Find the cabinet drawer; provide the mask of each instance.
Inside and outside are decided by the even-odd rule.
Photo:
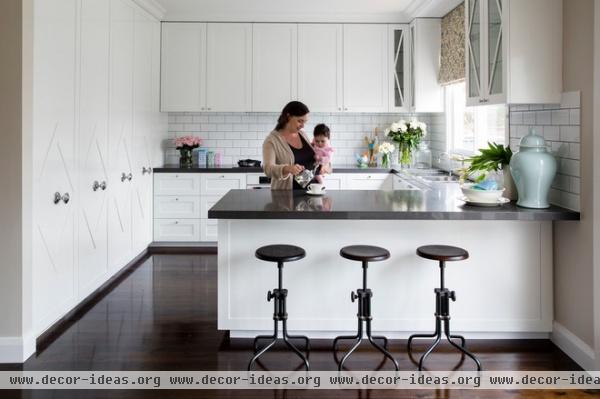
[[[200,218],[204,219],[208,218],[207,214],[209,209],[217,202],[223,197],[219,195],[217,196],[204,196],[200,197]]]
[[[154,219],[154,241],[200,241],[200,219]]]
[[[225,194],[232,189],[246,189],[246,179],[245,174],[238,174],[226,173],[224,174],[214,173],[208,174],[201,174],[201,195],[221,195]]]
[[[200,196],[154,196],[154,218],[200,218],[201,211],[200,200]]]
[[[215,219],[201,219],[201,241],[218,241],[218,221]]]
[[[392,183],[388,173],[376,173],[372,174],[362,174],[348,175],[346,179],[346,188],[352,190],[370,190],[391,189]]]
[[[171,173],[158,173],[154,175],[154,195],[175,195],[179,196],[184,195],[200,195],[200,175],[192,173],[173,174]]]
[[[340,190],[344,189],[345,185],[344,183],[345,179],[343,175],[340,175],[333,174],[329,175],[325,175],[324,180],[324,184],[327,190]]]

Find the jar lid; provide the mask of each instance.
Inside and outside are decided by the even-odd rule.
[[[543,137],[535,134],[535,130],[534,129],[530,129],[529,134],[528,134],[522,138],[519,145],[520,147],[535,148],[541,148],[541,147],[545,148],[547,146]]]

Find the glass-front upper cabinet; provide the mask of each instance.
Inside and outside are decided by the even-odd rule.
[[[390,89],[389,102],[389,108],[390,112],[397,111],[403,111],[405,112],[409,110],[409,72],[409,63],[410,57],[408,49],[409,26],[403,25],[389,25],[389,38],[388,42],[390,46],[390,72],[389,85]]]
[[[503,0],[466,0],[465,4],[466,26],[466,57],[467,105],[481,105],[502,103],[506,101],[505,88],[505,67],[504,63],[505,53],[503,45]]]

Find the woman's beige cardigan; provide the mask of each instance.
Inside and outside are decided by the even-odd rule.
[[[266,175],[271,178],[271,190],[291,190],[293,186],[292,174],[283,175],[283,167],[295,164],[295,159],[291,149],[288,143],[281,135],[280,131],[274,130],[266,138],[263,143],[263,169]],[[310,141],[306,135],[301,130],[300,134],[309,145]]]

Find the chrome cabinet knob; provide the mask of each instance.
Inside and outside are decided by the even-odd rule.
[[[55,192],[53,201],[55,205],[56,204],[57,204],[61,201],[66,204],[69,202],[70,198],[70,197],[69,193],[65,193],[62,195],[61,196],[60,192]]]
[[[126,174],[124,171],[121,176],[121,181],[124,182],[126,180],[131,181],[133,176],[132,173]]]
[[[142,166],[142,175],[147,174],[145,173],[150,174],[151,174],[152,170],[152,168],[151,167],[147,167],[146,169],[145,165],[143,168]]]
[[[132,173],[129,173],[127,176],[127,180],[130,181],[131,181],[133,177]]]
[[[106,182],[99,183],[98,181],[94,181],[92,187],[92,188],[94,192],[98,190],[100,188],[103,190],[105,190],[106,186]]]

